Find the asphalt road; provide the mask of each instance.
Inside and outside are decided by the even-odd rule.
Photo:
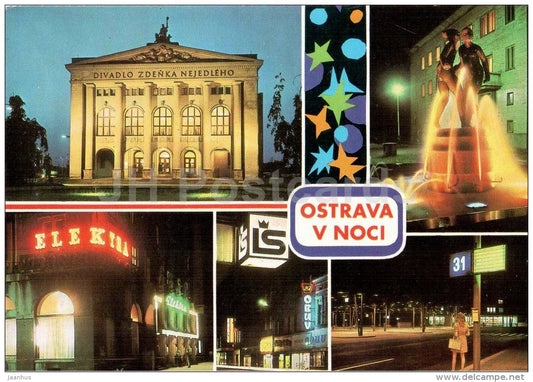
[[[373,337],[332,338],[332,371],[351,371],[372,370],[376,371],[423,370],[443,371],[450,370],[451,362],[451,354],[447,347],[449,332],[436,331],[428,333],[398,333]],[[481,339],[481,359],[509,347],[520,346],[527,348],[527,329],[518,328],[508,329],[497,328],[499,329],[483,329]],[[472,338],[469,337],[469,352],[467,356],[466,366],[472,363]]]

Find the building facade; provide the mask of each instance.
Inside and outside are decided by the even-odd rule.
[[[212,318],[208,318],[212,297],[207,302],[204,297],[212,284],[195,268],[206,265],[194,263],[210,259],[197,249],[190,252],[185,245],[180,250],[180,256],[174,251],[171,258],[165,255],[165,250],[156,243],[168,241],[159,233],[153,218],[129,213],[19,213],[6,215],[5,342],[5,370],[152,370],[176,365],[186,361],[192,362],[207,361],[212,348]],[[181,262],[191,264],[190,268],[181,267]],[[140,229],[150,222],[150,229]],[[195,227],[195,222],[189,218],[190,225]],[[172,269],[183,268],[179,273]]]
[[[163,29],[154,42],[139,48],[94,58],[74,58],[66,67],[70,74],[71,95],[70,150],[70,179],[127,178],[149,179],[160,178],[177,179],[193,177],[247,179],[257,177],[262,159],[262,94],[258,93],[258,71],[263,62],[254,55],[232,55],[185,47],[171,41]]]
[[[491,80],[483,84],[479,92],[479,96],[490,95],[497,106],[500,118],[510,142],[515,149],[527,149],[527,120],[528,112],[527,97],[528,93],[527,84],[528,53],[527,44],[527,6],[513,5],[490,5],[488,6],[464,6],[459,9],[413,47],[410,52],[410,65],[411,85],[410,90],[411,120],[411,142],[416,142],[422,139],[427,128],[432,103],[438,92],[436,80],[436,70],[444,40],[441,36],[442,31],[449,28],[461,29],[469,26],[474,32],[474,43],[481,46],[488,60]],[[459,57],[456,57],[455,65],[459,63]]]

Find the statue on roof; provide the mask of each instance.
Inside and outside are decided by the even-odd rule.
[[[155,34],[155,43],[170,43],[170,38],[172,37],[171,35],[167,35],[168,29],[168,23],[169,17],[166,17],[166,25],[162,24],[160,31],[160,32]]]

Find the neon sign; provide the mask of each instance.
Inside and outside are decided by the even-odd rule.
[[[137,249],[129,243],[126,237],[113,229],[108,229],[100,227],[90,227],[85,230],[79,227],[72,227],[61,231],[55,230],[48,233],[41,232],[34,234],[34,243],[33,248],[39,252],[44,252],[50,250],[62,250],[80,248],[106,249],[125,258],[132,258],[132,263],[136,266],[137,253]]]
[[[283,217],[250,214],[248,223],[240,226],[239,231],[239,236],[238,255],[239,261],[242,266],[249,266],[267,268],[276,268],[282,265],[288,260],[287,229],[287,219]]]
[[[312,316],[312,305],[313,299],[311,295],[314,289],[314,283],[302,283],[301,285],[302,291],[304,295],[303,300],[303,312],[304,310],[303,318],[304,326],[306,330],[310,330],[313,325]]]

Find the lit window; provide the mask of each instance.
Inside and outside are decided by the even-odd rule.
[[[428,54],[428,67],[432,66],[433,56],[432,57],[432,53],[431,50]]]
[[[182,113],[182,135],[201,135],[201,115],[200,111],[197,107],[193,106],[187,106]]]
[[[115,121],[113,110],[109,107],[103,107],[97,115],[97,136],[109,136],[113,135],[114,125]]]
[[[433,93],[433,82],[431,79],[428,83],[428,95],[432,95]]]
[[[482,37],[494,31],[495,29],[495,11],[493,10],[483,15],[480,19],[480,36]]]
[[[510,46],[506,48],[506,70],[510,70],[515,69],[514,54],[514,46]]]
[[[172,112],[167,106],[163,106],[158,108],[154,111],[153,118],[153,136],[172,136]]]
[[[487,57],[486,55],[488,69],[491,74],[493,71],[493,55],[488,55]]]
[[[438,45],[435,50],[435,59],[438,60],[440,59],[441,49],[440,45],[439,47]]]
[[[235,242],[234,235],[234,228],[232,225],[217,223],[217,262],[232,263],[234,259],[235,248],[239,248],[233,243]]]
[[[170,155],[168,152],[164,151],[162,152],[161,152],[159,156],[158,173],[162,175],[166,175],[170,174]]]
[[[130,311],[131,325],[132,354],[139,354],[139,324],[141,321],[142,316],[140,308],[137,304],[133,304]]]
[[[190,150],[185,153],[184,158],[184,165],[185,173],[188,175],[196,175],[196,154],[192,151]]]
[[[74,359],[74,308],[71,299],[64,293],[57,291],[46,295],[38,306],[35,330],[35,339],[36,357],[39,359]]]
[[[505,23],[507,24],[515,20],[515,6],[513,5],[508,5],[506,6],[505,7]]]
[[[132,107],[126,111],[125,116],[125,134],[128,136],[142,136],[144,133],[144,114],[143,110],[139,107]]]
[[[508,106],[513,105],[514,105],[514,92],[508,92],[507,95],[507,104]]]
[[[6,313],[5,328],[5,356],[17,356],[17,323],[16,318],[9,318],[7,317],[16,315],[16,311],[15,306],[13,302],[10,298],[6,296],[5,299],[5,309]]]
[[[422,56],[421,59],[421,70],[424,70],[425,68],[425,56]]]
[[[421,93],[422,97],[425,97],[426,93],[426,89],[425,84],[424,82],[422,85]]]
[[[514,121],[512,120],[507,120],[507,133],[511,133],[510,134],[514,133]]]
[[[215,135],[230,135],[230,115],[229,111],[226,107],[222,106],[218,106],[213,109],[211,114],[211,118],[212,134]]]

